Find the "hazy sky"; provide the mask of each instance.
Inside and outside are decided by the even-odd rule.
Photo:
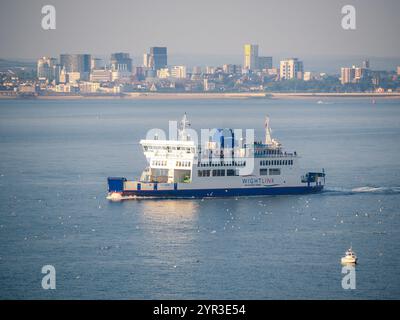
[[[117,51],[125,51],[140,57],[151,45],[167,46],[170,55],[241,55],[243,43],[258,43],[260,47],[260,54],[278,56],[355,55],[400,57],[400,0],[394,0],[197,0],[50,0],[0,0],[0,58],[36,58],[43,55],[58,56],[61,52],[74,53],[86,52],[102,55]],[[356,31],[344,31],[341,26],[341,7],[347,4],[352,4],[356,7],[357,27]],[[45,31],[41,27],[41,7],[50,3],[56,7],[56,30]]]

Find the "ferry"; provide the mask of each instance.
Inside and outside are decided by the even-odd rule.
[[[108,177],[108,199],[114,201],[129,199],[156,198],[202,198],[304,194],[321,192],[325,184],[325,175],[324,168],[320,171],[304,172],[299,168],[299,155],[296,151],[290,152],[285,150],[279,141],[271,137],[271,132],[268,116],[265,121],[265,142],[244,138],[236,139],[234,129],[214,129],[207,143],[197,144],[189,133],[190,122],[185,114],[176,129],[176,133],[173,139],[160,139],[157,135],[140,141],[148,164],[138,180],[129,180],[124,177]]]

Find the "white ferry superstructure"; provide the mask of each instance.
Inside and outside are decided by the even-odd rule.
[[[123,177],[108,177],[108,200],[118,200],[142,198],[196,198],[254,196],[314,193],[322,191],[325,183],[325,174],[324,170],[312,172],[302,172],[298,165],[299,155],[295,152],[287,152],[277,140],[271,138],[271,132],[268,116],[265,122],[265,141],[248,143],[244,141],[241,146],[235,146],[233,130],[229,129],[216,129],[213,139],[204,145],[198,147],[187,133],[187,129],[190,125],[185,114],[180,124],[176,140],[159,140],[156,135],[153,139],[140,140],[141,145],[148,163],[139,180],[128,180]]]

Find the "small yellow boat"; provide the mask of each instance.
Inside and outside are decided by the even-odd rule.
[[[341,258],[341,263],[344,264],[356,264],[357,262],[357,257],[355,253],[352,249],[352,247],[351,247],[345,252],[345,256]]]

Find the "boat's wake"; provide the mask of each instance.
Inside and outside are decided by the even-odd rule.
[[[400,187],[384,187],[366,186],[362,186],[364,187],[359,187],[350,189],[333,187],[327,188],[324,190],[323,194],[328,195],[353,195],[366,193],[371,194],[383,195],[400,194]]]

